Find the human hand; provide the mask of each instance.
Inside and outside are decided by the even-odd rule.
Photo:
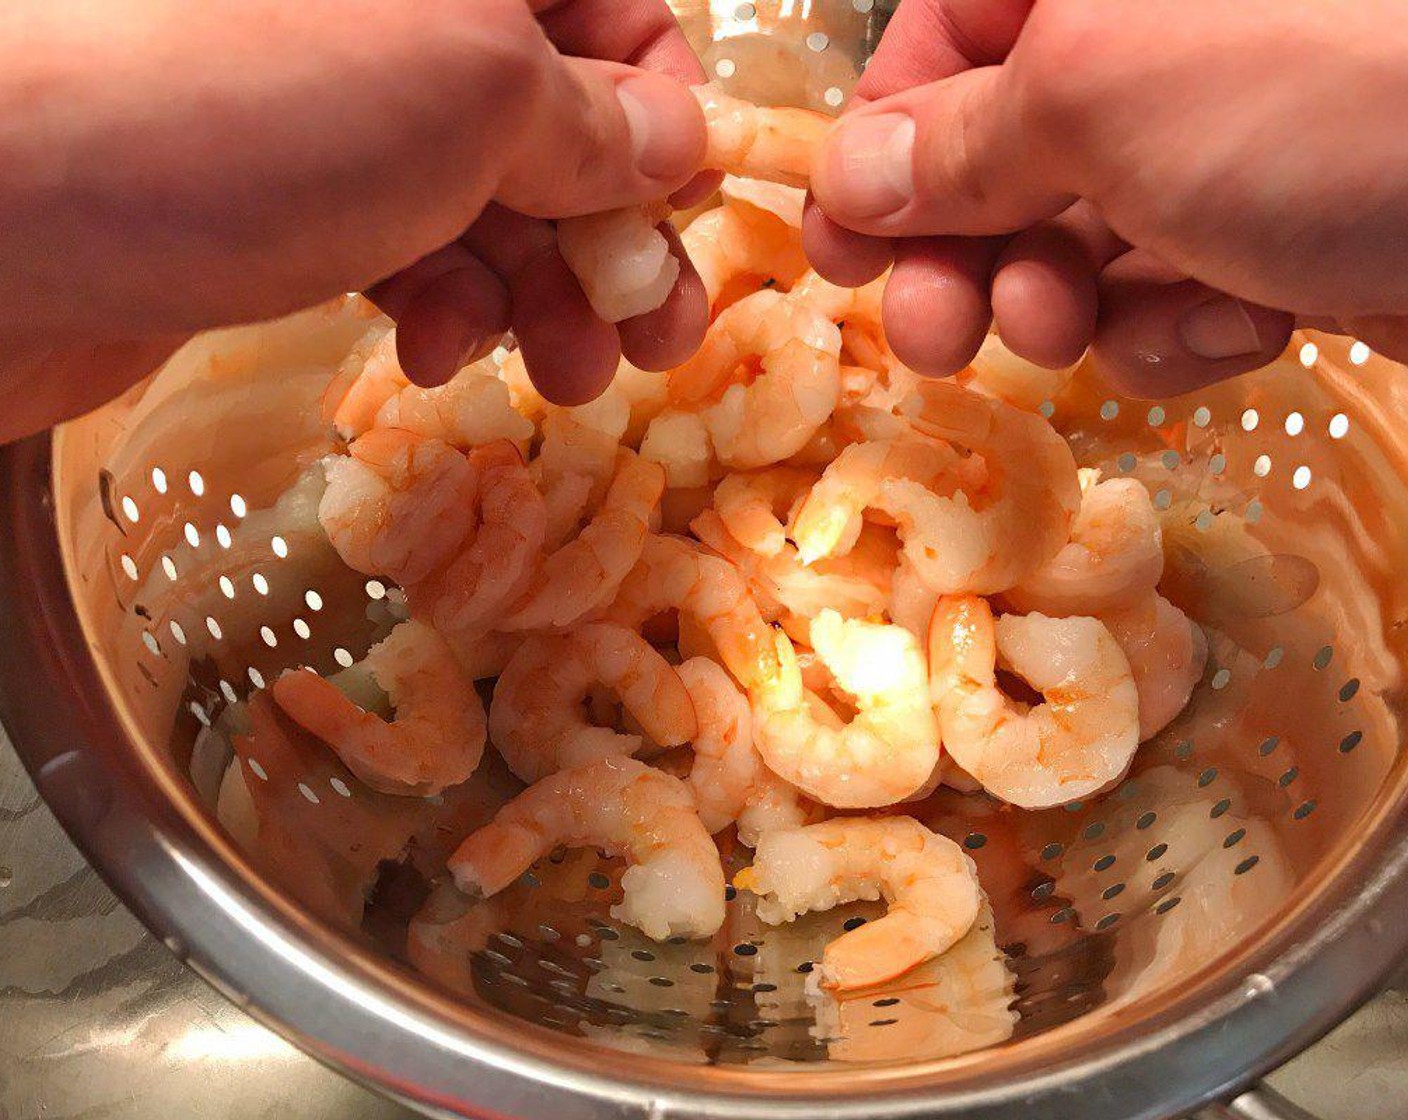
[[[813,175],[816,208],[807,218],[807,250],[822,273],[851,284],[871,278],[895,257],[885,305],[888,335],[899,356],[926,373],[951,373],[972,358],[992,317],[1010,348],[1045,366],[1069,364],[1093,341],[1095,357],[1115,382],[1136,395],[1171,395],[1263,365],[1280,353],[1297,323],[1353,332],[1390,356],[1408,357],[1408,29],[1390,0],[1325,5],[1309,0],[1254,0],[1230,6],[1217,0],[904,0],[857,89],[858,105],[843,117]]]
[[[663,0],[435,0],[412,7],[383,3],[185,3],[181,0],[63,0],[7,5],[0,22],[0,440],[40,428],[117,394],[198,329],[282,314],[349,290],[365,290],[399,322],[399,353],[410,377],[438,384],[512,326],[543,394],[566,403],[591,398],[610,380],[621,352],[645,369],[673,366],[696,347],[708,318],[701,285],[688,264],[663,308],[613,327],[596,318],[557,253],[550,219],[711,189],[694,178],[706,147],[702,114],[686,86],[704,75]]]

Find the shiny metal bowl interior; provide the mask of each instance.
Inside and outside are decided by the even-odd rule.
[[[357,833],[385,807],[324,754],[295,741],[277,760],[241,760],[303,827],[277,853],[215,820],[230,745],[217,733],[223,712],[293,665],[334,672],[383,634],[397,612],[395,590],[347,571],[318,532],[306,495],[281,498],[333,447],[317,404],[331,373],[368,322],[363,306],[348,300],[270,325],[213,334],[193,342],[142,388],[57,433],[50,462],[32,446],[9,456],[6,494],[17,519],[4,572],[33,593],[8,631],[4,713],[42,786],[90,856],[179,954],[320,1056],[428,1110],[454,1115],[479,1107],[543,1115],[763,1114],[1046,1116],[1166,1116],[1222,1093],[1288,1055],[1366,995],[1406,937],[1386,916],[1402,898],[1400,825],[1408,786],[1400,753],[1408,556],[1408,450],[1397,432],[1408,372],[1342,340],[1303,337],[1278,365],[1234,383],[1152,406],[1104,391],[1091,373],[1043,408],[1086,464],[1145,481],[1165,522],[1166,593],[1208,631],[1210,663],[1188,711],[1141,750],[1129,778],[1107,796],[1055,811],[1019,814],[984,797],[941,792],[915,813],[968,848],[991,900],[991,914],[956,957],[841,1003],[819,995],[806,980],[826,938],[874,911],[858,905],[778,929],[759,925],[741,895],[715,944],[653,944],[608,916],[619,868],[587,852],[544,863],[499,902],[472,907],[435,880],[434,858],[513,786],[489,764],[409,856],[358,850]],[[686,13],[713,71],[755,97],[788,95],[744,80],[769,58],[800,58],[801,102],[838,103],[855,71],[876,20],[867,0],[824,8],[804,1],[766,22],[752,3]],[[25,673],[35,688],[78,688],[68,722],[25,715]],[[379,879],[368,906],[348,909],[336,884],[362,870]],[[32,507],[37,488],[53,496],[52,530]],[[56,726],[87,741],[86,751],[64,750]]]

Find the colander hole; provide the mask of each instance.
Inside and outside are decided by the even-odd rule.
[[[1133,453],[1127,452],[1120,455],[1117,461],[1118,469],[1122,472],[1127,473],[1133,470],[1137,464],[1137,458]]]
[[[311,629],[306,621],[301,618],[295,618],[292,624],[292,627],[298,637],[305,640],[309,639],[311,635]]]
[[[1046,419],[1051,419],[1055,411],[1055,405],[1053,401],[1049,400],[1045,400],[1038,406],[1038,411],[1041,416]]]
[[[1352,364],[1359,365],[1366,364],[1372,353],[1370,347],[1365,343],[1361,341],[1357,341],[1352,344],[1349,353],[1349,358]]]
[[[183,534],[188,544],[193,548],[198,548],[200,544],[200,536],[199,532],[192,522],[187,521],[183,527]]]
[[[1179,453],[1170,449],[1161,453],[1160,459],[1164,468],[1171,471],[1175,469],[1179,466],[1181,459]]]
[[[278,644],[277,636],[269,626],[265,625],[260,627],[260,637],[269,648],[276,648]]]
[[[1165,511],[1171,506],[1172,500],[1172,493],[1166,488],[1161,488],[1155,493],[1152,504],[1157,511]]]
[[[541,885],[541,880],[531,871],[527,871],[522,875],[521,880],[529,889],[538,889]]]
[[[873,1020],[869,1023],[869,1027],[884,1027],[897,1024],[898,1019],[892,1018],[885,1018]]]
[[[810,961],[804,961],[797,965],[795,971],[802,974],[810,974],[814,969],[816,962]]]
[[[207,728],[211,726],[211,722],[209,716],[201,705],[193,701],[188,705],[188,709],[196,720]]]
[[[289,546],[283,537],[276,535],[270,539],[271,548],[276,557],[281,559],[286,558],[289,554]]]
[[[844,100],[844,93],[839,87],[833,86],[825,90],[823,96],[824,102],[829,106],[834,108],[840,106]]]
[[[1261,518],[1264,511],[1264,508],[1259,500],[1254,499],[1248,503],[1244,513],[1244,519],[1250,524],[1256,524]]]
[[[1359,689],[1360,683],[1357,678],[1351,678],[1339,689],[1339,697],[1342,702],[1348,702],[1356,695]]]
[[[756,18],[756,9],[752,3],[745,3],[739,5],[735,11],[734,15],[737,20],[742,21],[748,21]]]
[[[1293,411],[1287,415],[1284,424],[1284,428],[1287,435],[1294,437],[1299,435],[1304,430],[1305,424],[1304,416],[1297,411]]]
[[[1231,680],[1231,672],[1225,667],[1217,670],[1214,674],[1211,681],[1211,688],[1215,690],[1223,690]]]
[[[1068,803],[1064,806],[1065,810],[1071,813],[1076,813],[1081,812],[1084,808],[1084,802],[1080,800],[1076,800]]]
[[[250,771],[261,781],[268,782],[268,774],[259,762],[253,758],[247,758],[246,763]]]
[[[191,491],[196,497],[202,497],[205,491],[205,483],[203,478],[197,470],[191,470],[188,476],[188,484]]]
[[[1256,409],[1252,408],[1245,409],[1241,416],[1240,421],[1242,429],[1247,432],[1251,432],[1255,430],[1259,423],[1259,415]]]
[[[1155,845],[1148,850],[1145,857],[1147,862],[1155,862],[1164,856],[1168,850],[1168,845],[1162,842]]]
[[[829,37],[824,32],[816,31],[807,35],[805,42],[808,49],[816,53],[820,53],[824,51],[829,47],[830,43]]]
[[[641,949],[636,949],[631,952],[631,957],[637,961],[648,962],[653,962],[656,958],[654,954],[647,950]]]
[[[183,629],[177,621],[173,619],[168,624],[169,629],[173,638],[180,644],[184,646],[186,643],[186,637]]]
[[[1252,855],[1240,862],[1234,869],[1234,874],[1239,875],[1245,874],[1253,868],[1259,863],[1260,859],[1259,855]]]
[[[1341,754],[1347,754],[1353,751],[1359,744],[1362,740],[1362,732],[1358,730],[1354,730],[1345,736],[1340,743],[1338,749]]]
[[[166,494],[168,487],[168,483],[166,473],[159,467],[153,467],[150,475],[153,487],[160,494]]]
[[[842,929],[848,932],[859,928],[867,923],[868,919],[862,916],[853,916],[842,923]]]
[[[1172,884],[1176,877],[1176,872],[1164,872],[1155,878],[1151,885],[1151,889],[1155,891],[1162,891]]]
[[[758,947],[750,943],[740,943],[733,946],[732,952],[736,955],[744,957],[748,957],[756,955],[758,951]]]
[[[123,553],[120,558],[120,565],[125,574],[132,580],[135,581],[139,578],[139,572],[136,563],[130,555]]]
[[[1297,820],[1303,820],[1316,810],[1317,802],[1312,799],[1304,802],[1295,809],[1293,813],[1293,818]]]
[[[160,646],[154,635],[149,631],[143,630],[141,636],[141,640],[146,647],[152,654],[160,656],[161,652]]]
[[[1268,669],[1274,669],[1280,664],[1284,656],[1284,648],[1278,645],[1269,650],[1263,662],[1264,667]]]
[[[1155,913],[1162,916],[1166,914],[1179,905],[1181,901],[1181,897],[1176,896],[1160,902],[1155,907]]]
[[[1154,824],[1157,819],[1156,812],[1149,810],[1142,814],[1136,821],[1136,828],[1140,830],[1145,830]]]
[[[265,686],[265,681],[263,676],[257,668],[250,666],[247,672],[249,679],[256,689],[263,689]]]
[[[218,545],[223,549],[229,549],[232,545],[232,535],[229,529],[222,523],[216,525],[215,534]]]
[[[1213,526],[1214,522],[1214,516],[1210,510],[1201,510],[1195,518],[1195,528],[1201,532],[1205,532]]]
[[[1306,465],[1296,467],[1293,473],[1292,480],[1293,487],[1298,490],[1304,490],[1309,486],[1312,480],[1312,472],[1310,467]]]
[[[1197,784],[1199,788],[1205,788],[1217,779],[1218,770],[1214,767],[1209,767],[1199,774],[1197,780]]]
[[[982,848],[987,842],[987,838],[983,833],[975,832],[967,835],[963,840],[964,847],[970,850],[977,850]]]
[[[711,974],[715,971],[713,966],[709,964],[701,962],[694,962],[689,965],[690,970],[696,973],[703,975]]]
[[[1158,427],[1164,423],[1166,415],[1165,409],[1159,405],[1154,405],[1149,410],[1147,414],[1147,421],[1150,427]]]
[[[874,6],[874,0],[852,0],[852,6],[858,13],[865,14],[870,12]]]
[[[1092,869],[1097,872],[1103,872],[1109,869],[1116,861],[1116,856],[1113,854],[1106,854],[1097,859],[1092,865]]]
[[[666,977],[656,976],[649,978],[648,981],[651,985],[659,987],[668,988],[674,986],[674,982]]]
[[[256,572],[251,577],[251,581],[252,585],[258,594],[266,597],[269,593],[269,585],[267,580],[262,573]]]
[[[519,987],[526,988],[530,986],[530,980],[511,972],[502,972],[499,978],[504,981],[511,983]],[[609,989],[620,994],[623,990],[619,986],[613,986]]]
[[[221,679],[218,686],[221,693],[229,704],[234,704],[238,702],[238,696],[233,687],[227,680]]]
[[[1348,417],[1342,413],[1338,413],[1332,417],[1329,422],[1328,429],[1329,435],[1334,439],[1342,439],[1348,433],[1350,425]]]
[[[884,998],[873,1000],[872,1006],[878,1009],[897,1005],[901,1001],[896,997],[888,997]]]
[[[1110,901],[1125,891],[1126,885],[1123,881],[1107,887],[1102,893],[1102,899],[1106,901]]]
[[[235,596],[235,586],[228,576],[222,574],[218,580],[218,584],[223,595],[228,599],[234,600]]]
[[[1231,808],[1231,799],[1224,798],[1215,804],[1210,811],[1209,815],[1211,819],[1218,819]]]
[[[541,939],[550,942],[558,942],[561,938],[561,934],[553,927],[544,923],[539,923],[537,927],[537,931]],[[564,971],[563,975],[572,975]]]
[[[365,591],[369,599],[373,601],[380,601],[386,597],[387,590],[384,584],[380,580],[371,579],[366,582],[365,587]]]
[[[124,496],[121,501],[121,507],[125,516],[131,523],[136,524],[140,521],[140,512],[136,503],[131,496]]]
[[[586,948],[590,946],[592,942],[592,938],[588,934],[582,933],[577,935],[574,939],[575,944],[580,948]]]
[[[1056,884],[1053,880],[1046,880],[1032,889],[1031,894],[1032,899],[1037,902],[1042,902],[1050,898],[1054,892]]]
[[[1114,419],[1118,416],[1120,408],[1119,403],[1113,399],[1109,399],[1102,403],[1100,410],[1100,415],[1103,420],[1110,421]]]
[[[1269,455],[1263,454],[1258,456],[1254,462],[1253,469],[1254,474],[1258,477],[1264,478],[1269,475],[1272,468],[1272,462]]]
[[[1239,828],[1228,834],[1222,843],[1223,849],[1229,849],[1233,847],[1245,837],[1247,831],[1243,828]]]
[[[727,79],[732,77],[736,71],[736,64],[732,59],[722,58],[715,63],[715,72],[718,77]]]
[[[1109,929],[1119,921],[1121,916],[1119,913],[1110,913],[1099,919],[1095,924],[1095,930],[1099,932]]]
[[[1064,846],[1056,842],[1052,842],[1044,846],[1040,854],[1041,859],[1047,861],[1055,859],[1061,856],[1064,851]]]
[[[1318,650],[1315,655],[1312,662],[1313,666],[1316,670],[1323,670],[1329,666],[1333,657],[1333,647],[1329,645],[1325,645]]]
[[[229,503],[231,511],[236,518],[243,519],[247,514],[247,505],[244,498],[239,493],[233,493],[229,499]]]
[[[1076,916],[1074,909],[1069,906],[1065,906],[1051,915],[1049,920],[1051,924],[1063,924],[1073,920]]]
[[[1298,767],[1291,767],[1278,778],[1278,787],[1283,789],[1287,787],[1295,781],[1299,775]]]
[[[1194,746],[1191,740],[1181,740],[1175,747],[1175,756],[1181,760],[1186,760],[1190,758],[1194,752]]]
[[[297,787],[301,795],[312,804],[317,805],[321,803],[320,799],[316,793],[306,783],[300,782]]]
[[[737,896],[737,889],[732,885],[728,883],[725,887],[724,896],[726,902],[731,902],[735,900]]]
[[[1139,787],[1137,781],[1131,779],[1123,782],[1116,793],[1116,797],[1121,800],[1131,800],[1139,793]]]
[[[610,881],[608,877],[598,872],[591,872],[588,877],[588,885],[595,889],[607,889],[610,885]]]
[[[1221,475],[1226,469],[1227,462],[1225,454],[1219,452],[1210,456],[1208,462],[1208,468],[1209,472],[1215,475]]]
[[[349,651],[342,647],[336,647],[333,652],[333,656],[336,663],[343,668],[350,668],[354,663],[354,659]]]
[[[1199,428],[1206,428],[1211,420],[1211,411],[1205,406],[1200,406],[1194,410],[1192,421],[1195,426]]]
[[[1307,342],[1300,348],[1299,359],[1304,368],[1308,369],[1314,366],[1319,356],[1318,346],[1312,342]]]
[[[335,776],[329,779],[329,784],[335,793],[344,798],[350,799],[353,796],[351,790],[343,780]]]
[[[1086,840],[1094,840],[1100,837],[1105,831],[1105,823],[1096,821],[1090,824],[1082,831],[1082,837]]]
[[[304,599],[307,606],[311,611],[316,612],[320,611],[324,607],[324,602],[320,594],[315,590],[310,589],[305,592]]]
[[[1263,757],[1268,756],[1276,750],[1279,744],[1279,736],[1271,736],[1264,740],[1258,747],[1258,753]]]

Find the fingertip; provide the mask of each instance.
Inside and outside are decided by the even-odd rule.
[[[703,113],[697,99],[683,83],[662,74],[642,70],[631,72],[616,85],[616,95],[625,117],[636,170],[648,178],[681,186],[699,171],[703,162],[708,142]]]
[[[667,198],[670,206],[677,210],[687,210],[702,203],[719,190],[723,180],[723,173],[716,171],[703,171]]]
[[[991,322],[991,307],[988,294],[992,263],[1000,247],[987,239],[936,238],[897,244],[895,266],[887,284],[882,309],[887,339],[896,356],[906,365],[924,375],[936,377],[951,376],[969,365],[981,346]]]
[[[431,281],[406,302],[399,315],[396,340],[398,360],[412,382],[428,389],[449,381],[466,364],[489,350],[508,327],[509,296],[502,284],[487,268],[458,268]]]
[[[684,362],[699,348],[708,326],[709,306],[703,283],[679,240],[678,234],[669,223],[662,223],[660,230],[670,243],[671,252],[680,263],[680,273],[666,301],[660,308],[617,324],[622,354],[637,368],[652,371],[667,370]]]
[[[887,238],[878,238],[856,233],[832,221],[810,195],[803,210],[802,233],[803,249],[812,267],[829,282],[846,287],[859,287],[879,277],[894,261],[893,243]]]
[[[1055,231],[1033,231],[1014,239],[1000,259],[992,282],[991,298],[995,323],[1005,345],[1020,357],[1046,368],[1061,369],[1078,362],[1094,338],[1098,309],[1096,270],[1089,258]]]
[[[610,384],[620,360],[621,348],[616,327],[601,320],[592,310],[577,280],[558,253],[546,252],[515,273],[511,283],[512,325],[531,381],[547,401],[564,406],[575,406],[595,400]]]

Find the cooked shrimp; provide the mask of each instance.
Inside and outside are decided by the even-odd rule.
[[[926,641],[932,616],[940,594],[922,579],[913,564],[905,557],[901,557],[892,577],[888,611],[891,621],[907,630],[921,641]]]
[[[666,485],[672,489],[703,487],[708,484],[714,462],[713,451],[705,419],[697,412],[667,409],[652,418],[640,446],[640,455],[645,460],[659,463],[665,471]]]
[[[703,283],[709,307],[717,312],[746,295],[774,284],[789,288],[808,267],[801,245],[800,230],[772,211],[746,202],[731,202],[698,216],[681,234],[681,242]]]
[[[713,834],[736,822],[741,842],[752,847],[760,832],[773,828],[795,828],[807,823],[808,811],[800,793],[768,769],[754,746],[749,700],[718,664],[706,658],[693,658],[680,665],[678,672],[693,702],[699,730],[692,744],[694,759],[688,778],[704,826]]]
[[[794,647],[785,634],[775,635],[779,666],[775,673],[750,689],[754,708],[756,743],[765,761],[777,774],[819,802],[844,809],[890,805],[909,796],[928,781],[940,758],[939,730],[924,684],[928,676],[924,656],[914,637],[899,627],[843,618],[833,610],[824,610],[810,622],[811,645],[845,691],[855,697],[857,715],[840,731],[819,724],[806,702]]]
[[[447,566],[405,589],[412,614],[425,617],[442,633],[480,633],[492,629],[504,607],[523,593],[533,575],[544,544],[547,518],[545,503],[516,447],[508,441],[499,441],[470,451],[469,460],[479,475],[479,525],[469,546]]]
[[[485,745],[486,724],[482,701],[446,643],[431,627],[412,621],[397,625],[385,640],[370,649],[361,665],[388,696],[396,716],[392,723],[360,707],[336,685],[311,671],[290,671],[273,684],[273,698],[288,715],[308,731],[324,740],[359,779],[380,792],[423,796],[434,795],[469,778],[478,765]]]
[[[547,541],[552,548],[558,547],[580,528],[584,515],[600,503],[616,472],[620,444],[630,419],[630,407],[622,393],[610,390],[589,404],[567,408],[545,404],[541,421],[542,442],[530,469],[541,490],[548,509]]]
[[[375,426],[404,429],[425,437],[441,439],[455,447],[467,449],[501,439],[521,443],[533,436],[533,424],[512,407],[508,386],[495,373],[491,359],[486,358],[461,370],[449,381],[439,387],[427,388],[407,384],[384,402],[376,414]]]
[[[969,368],[958,375],[958,382],[971,390],[1002,401],[1025,411],[1036,411],[1044,402],[1056,399],[1074,377],[1076,366],[1053,370],[1038,366],[1012,353],[994,331],[987,336]]]
[[[469,678],[476,681],[485,680],[500,676],[512,657],[528,638],[523,632],[505,632],[447,631],[441,635],[451,647],[462,669]]]
[[[643,737],[589,724],[584,704],[591,692],[600,686],[615,695],[656,746],[675,746],[692,740],[698,731],[692,703],[674,668],[640,635],[615,624],[590,622],[564,634],[532,636],[516,651],[496,683],[489,715],[489,730],[494,745],[516,776],[526,782],[534,782],[564,767],[579,765],[607,756],[630,756],[645,746]]]
[[[797,108],[761,107],[725,94],[712,84],[693,87],[704,113],[708,134],[708,146],[703,166],[739,176],[765,180],[795,187],[808,186],[813,157],[832,126],[832,120],[821,113]]]
[[[738,542],[746,548],[765,556],[778,555],[787,544],[787,530],[792,514],[818,477],[816,472],[802,468],[778,466],[755,472],[731,474],[721,480],[715,491],[714,505],[724,525]],[[786,512],[786,522],[777,516],[779,508]]]
[[[607,612],[610,619],[637,630],[653,616],[672,609],[688,616],[705,629],[726,666],[745,687],[776,670],[773,649],[773,632],[761,616],[743,577],[727,560],[711,555],[691,540],[652,534],[645,542],[638,562],[621,584],[615,600]]]
[[[580,534],[544,559],[529,587],[508,615],[498,620],[499,629],[518,630],[568,626],[612,600],[624,578],[638,560],[664,488],[664,471],[655,465],[622,448],[618,468],[600,509]]]
[[[874,818],[839,818],[793,830],[769,832],[759,839],[752,866],[735,876],[735,885],[758,894],[757,915],[770,925],[788,922],[803,914],[859,900],[886,900],[888,914],[848,932],[826,946],[821,965],[821,983],[827,988],[846,990],[879,984],[947,951],[973,927],[983,901],[974,864],[958,845],[906,816]]]
[[[720,192],[726,206],[748,206],[767,212],[781,219],[790,229],[801,231],[807,193],[805,189],[760,179],[733,175],[725,175],[720,187]]]
[[[1136,606],[1103,615],[1102,619],[1128,659],[1139,698],[1139,738],[1142,743],[1157,734],[1184,709],[1204,671],[1208,652],[1206,635],[1182,611],[1157,593],[1152,593]]]
[[[606,322],[614,323],[652,311],[664,304],[680,273],[680,263],[670,251],[670,244],[657,227],[669,217],[669,206],[656,203],[559,220],[557,224],[558,248],[568,267],[578,279],[593,310]]]
[[[369,575],[385,575],[402,584],[417,582],[447,563],[461,548],[474,530],[478,475],[465,456],[444,442],[395,429],[372,429],[348,446],[349,454],[326,460],[327,487],[318,506],[318,516],[334,548],[349,567]]]
[[[1081,614],[1099,615],[1133,606],[1146,599],[1156,586],[1163,570],[1162,531],[1146,488],[1136,479],[1122,478],[1098,481],[1098,471],[1081,471],[1083,490],[1080,508],[1071,527],[1071,539],[1058,553],[1003,595],[1016,610],[1062,616]]]
[[[344,387],[338,400],[325,399],[324,408],[332,405],[331,419],[339,435],[345,439],[354,439],[374,427],[377,414],[386,402],[411,383],[398,364],[395,329],[374,325],[345,358],[329,387],[329,392],[335,394],[339,387]]]
[[[1094,618],[1052,619],[1039,614],[1005,616],[995,624],[987,601],[974,596],[952,596],[941,599],[933,615],[929,641],[932,685],[945,747],[959,765],[994,796],[1023,808],[1046,808],[1064,804],[1101,790],[1125,774],[1139,742],[1139,700],[1128,661],[1105,625]],[[1006,698],[997,685],[995,671],[1000,656],[1002,664],[1042,693],[1046,702],[1031,708]]]
[[[698,816],[690,790],[678,780],[629,758],[606,758],[582,767],[558,772],[534,784],[501,809],[490,824],[471,834],[449,859],[448,866],[461,891],[492,897],[555,848],[592,846],[625,858],[630,865],[621,878],[623,901],[611,909],[611,916],[637,927],[657,941],[676,936],[699,938],[712,936],[724,921],[724,877],[717,850]]]

